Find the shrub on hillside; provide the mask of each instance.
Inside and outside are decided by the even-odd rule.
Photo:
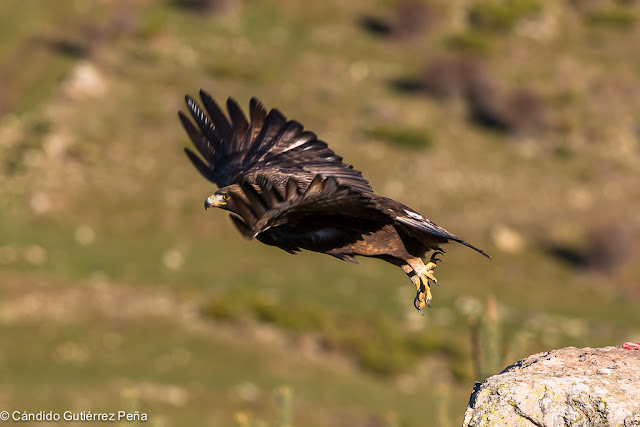
[[[441,58],[433,61],[426,66],[421,77],[421,86],[424,91],[438,98],[445,99],[460,96],[466,96],[469,92],[478,90],[481,87],[489,84],[489,78],[484,66],[479,60],[468,56],[455,56]]]
[[[512,134],[535,133],[545,129],[548,121],[548,109],[546,103],[535,93],[526,89],[518,90],[508,95],[504,95],[497,89],[486,86],[479,90],[471,92],[468,96],[471,119],[478,124]]]
[[[386,19],[380,17],[367,15],[360,17],[360,24],[366,31],[379,36],[387,36],[399,38],[406,38],[414,36],[430,29],[437,23],[438,14],[435,8],[426,0],[399,0],[393,6]]]
[[[594,226],[588,233],[585,254],[585,259],[587,267],[593,269],[602,271],[608,273],[615,273],[624,263],[630,259],[634,251],[634,240],[631,231],[627,225],[617,222],[609,222]]]
[[[176,6],[199,13],[209,13],[211,14],[224,13],[236,8],[241,4],[241,0],[172,0],[172,3]]]
[[[477,2],[470,7],[468,18],[471,25],[479,29],[500,32],[506,32],[510,31],[522,20],[535,15],[541,13],[543,9],[543,4],[535,0],[523,0],[497,1],[493,1]]]
[[[423,0],[400,0],[394,5],[392,23],[391,28],[394,35],[401,37],[411,36],[430,29],[435,23],[437,19],[437,13],[431,4]]]

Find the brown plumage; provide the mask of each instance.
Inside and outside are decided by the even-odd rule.
[[[206,114],[191,97],[186,96],[186,106],[196,125],[180,111],[178,117],[202,158],[187,147],[185,153],[203,176],[221,188],[205,200],[205,208],[218,207],[230,211],[232,221],[245,238],[257,240],[293,253],[304,249],[328,254],[343,260],[356,263],[355,255],[379,258],[401,267],[417,287],[414,305],[420,311],[431,299],[429,280],[437,283],[433,271],[438,260],[435,256],[443,251],[439,246],[451,240],[461,243],[488,257],[485,253],[435,224],[414,210],[392,199],[376,195],[362,173],[346,163],[313,133],[305,130],[299,122],[287,120],[276,108],[268,112],[257,99],[252,98],[249,106],[250,118],[249,122],[233,99],[228,99],[227,106],[230,122],[210,95],[201,90],[200,95]],[[428,251],[435,251],[426,265],[421,261]]]

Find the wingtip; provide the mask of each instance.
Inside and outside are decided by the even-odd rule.
[[[491,259],[493,258],[484,251],[469,244],[468,246],[475,250],[489,259]]]
[[[197,163],[201,162],[204,164],[200,158],[194,151],[187,147],[183,147],[183,150],[186,155],[189,159],[204,176],[203,170],[201,170]]]
[[[258,107],[264,109],[264,105],[263,104],[258,98],[254,97],[253,96],[250,100],[250,108],[253,108]]]
[[[208,92],[202,88],[199,90],[199,94],[200,98],[205,105],[205,106],[208,104],[212,104],[217,105],[215,100],[213,96]]]
[[[233,104],[233,107],[230,107],[232,108],[234,107],[239,108],[239,105],[236,100],[232,97],[228,97],[226,102],[227,106],[228,109],[230,105]]]
[[[459,239],[461,240],[456,240],[460,243],[476,251],[489,259],[494,259],[484,251],[463,240]]]

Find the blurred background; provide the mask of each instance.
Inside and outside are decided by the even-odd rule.
[[[91,1],[7,0],[0,2],[0,326],[0,410],[104,411],[139,410],[156,426],[296,425],[301,426],[459,426],[473,385],[528,354],[567,346],[606,346],[639,339],[640,266],[637,262],[640,195],[640,4],[632,0],[373,0],[303,2],[291,0],[113,0]],[[216,189],[199,175],[181,151],[189,142],[176,117],[187,93],[194,95],[202,87],[223,103],[229,95],[246,107],[252,96],[300,121],[364,174],[378,193],[400,200],[493,256],[492,262],[460,245],[447,245],[432,306],[422,318],[412,306],[415,289],[401,270],[383,262],[364,259],[357,266],[309,252],[295,256],[242,238],[222,212],[202,210],[203,200]]]

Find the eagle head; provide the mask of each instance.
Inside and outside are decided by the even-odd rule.
[[[230,195],[225,191],[220,190],[205,199],[204,206],[205,210],[211,207],[218,207],[222,208],[230,202]]]
[[[206,199],[204,203],[204,208],[214,207],[223,209],[239,215],[238,210],[242,210],[242,206],[239,206],[238,203],[249,206],[250,202],[247,197],[243,192],[241,186],[238,184],[234,184],[227,186],[220,189]]]

